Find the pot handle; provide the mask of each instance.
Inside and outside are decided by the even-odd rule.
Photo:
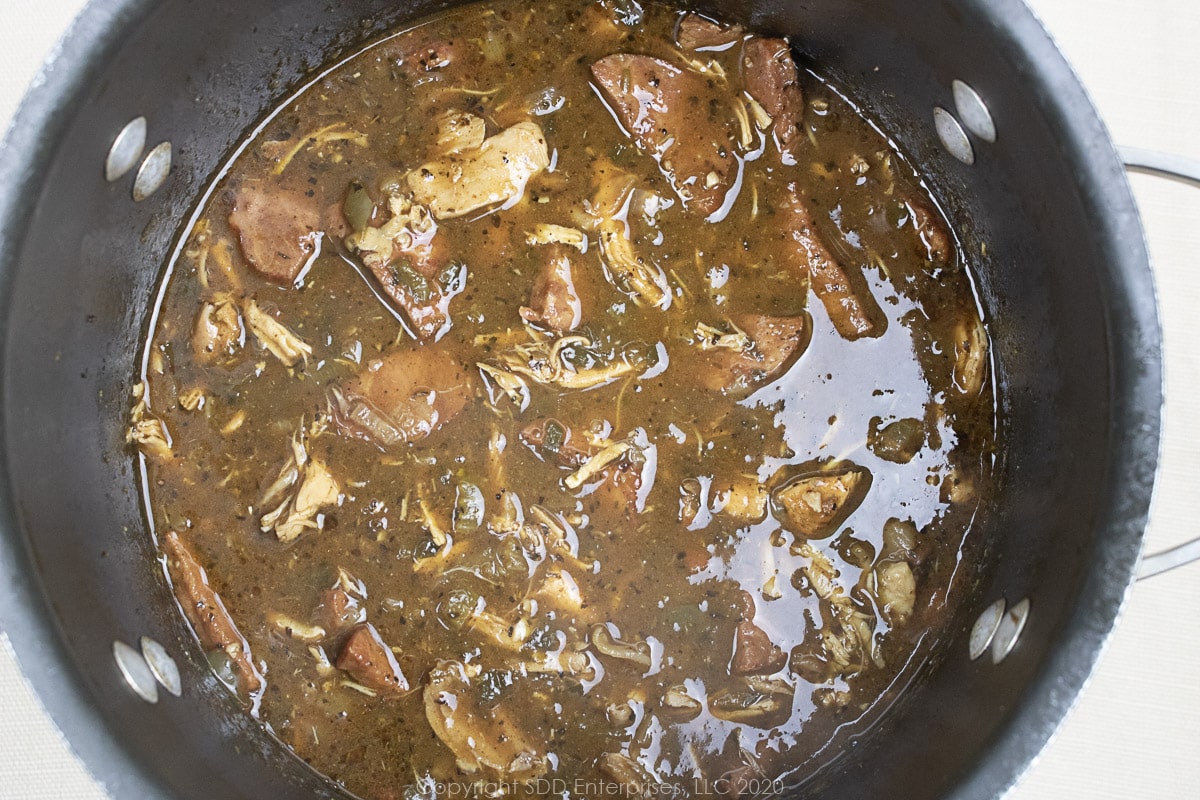
[[[1137,148],[1121,147],[1118,151],[1128,171],[1168,178],[1200,189],[1200,161],[1168,153]],[[1200,536],[1168,550],[1146,555],[1142,558],[1137,576],[1138,581],[1196,561],[1200,560]]]

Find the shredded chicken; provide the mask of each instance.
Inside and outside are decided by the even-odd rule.
[[[125,439],[134,445],[147,457],[162,460],[172,457],[172,441],[165,423],[149,411],[145,382],[139,382],[134,385],[132,393],[134,401],[130,415],[131,424]]]
[[[954,385],[963,395],[974,396],[979,394],[987,374],[988,346],[988,338],[982,322],[977,314],[972,313],[963,317],[956,326],[954,343],[955,361],[953,372]]]
[[[853,675],[871,666],[884,667],[884,661],[875,641],[873,631],[875,619],[858,608],[837,580],[837,571],[828,557],[807,543],[801,543],[793,550],[808,561],[801,569],[815,594],[828,605],[823,611],[824,624],[820,632],[826,671],[825,679],[838,675]]]
[[[500,397],[491,390],[493,386],[499,389],[502,394],[506,396],[522,411],[528,407],[530,401],[529,388],[526,382],[522,377],[500,367],[480,362],[477,366],[485,380],[489,393],[489,400],[494,404]]]
[[[426,717],[437,738],[454,754],[458,768],[466,774],[482,772],[528,780],[544,773],[548,765],[531,737],[517,722],[522,717],[502,705],[488,708],[479,701],[463,664],[456,661],[438,661],[430,672],[423,695]]]
[[[292,542],[305,531],[322,529],[324,521],[323,511],[341,503],[341,488],[326,466],[320,461],[311,457],[308,451],[308,435],[303,426],[291,441],[291,452],[275,481],[264,493],[259,507],[268,509],[260,518],[260,527],[263,532],[274,532],[280,542]]]
[[[195,321],[191,343],[193,352],[200,362],[209,363],[227,360],[235,356],[245,344],[245,332],[241,315],[236,302],[227,296],[221,296],[201,303]]]
[[[695,329],[695,342],[697,347],[703,351],[718,349],[726,349],[743,352],[748,351],[754,346],[754,342],[746,333],[730,321],[729,326],[732,330],[727,332],[703,322],[698,322]]]
[[[633,449],[633,445],[627,440],[610,444],[591,457],[579,469],[567,476],[563,481],[567,488],[574,490],[590,480]]]
[[[307,149],[316,148],[323,158],[325,147],[338,142],[347,142],[359,147],[367,147],[368,139],[366,135],[349,128],[344,122],[339,121],[326,126],[294,140],[266,142],[260,147],[267,156],[277,158],[272,172],[276,175],[282,174],[298,154]]]
[[[598,170],[598,188],[590,209],[595,221],[606,278],[617,288],[626,294],[638,305],[647,305],[665,310],[671,305],[671,292],[666,276],[660,267],[647,257],[640,256],[634,251],[628,217],[634,190],[634,178],[609,165],[602,165]]]
[[[589,336],[574,334],[555,337],[536,336],[532,342],[515,345],[499,354],[497,361],[490,367],[526,376],[539,384],[552,385],[567,389],[587,389],[606,384],[645,368],[648,364],[645,357],[628,349],[605,352]]]
[[[241,305],[248,327],[263,346],[285,365],[291,367],[302,362],[307,364],[308,357],[312,355],[312,347],[287,327],[259,307],[254,299],[246,299]]]
[[[581,253],[586,253],[588,241],[586,235],[578,229],[552,224],[539,223],[526,235],[526,243],[530,245],[563,244],[575,248]]]
[[[349,248],[357,253],[367,267],[374,271],[381,270],[391,261],[396,253],[411,252],[430,243],[437,231],[437,225],[427,206],[414,202],[410,194],[399,186],[395,185],[389,187],[386,204],[390,215],[387,221],[379,227],[368,226],[360,232],[347,237],[346,243]]]

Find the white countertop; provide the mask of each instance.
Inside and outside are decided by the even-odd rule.
[[[1200,795],[1200,570],[1199,564],[1138,584],[1091,684],[1055,739],[1012,794],[1010,800],[1059,800],[1063,798],[1161,800]],[[1168,150],[1200,160],[1200,3],[1192,0],[1029,0],[1081,75],[1119,144]],[[1200,466],[1200,338],[1196,334],[1200,303],[1200,192],[1142,176],[1133,179],[1155,261],[1166,338],[1167,410],[1163,466],[1148,538],[1151,549],[1161,549],[1200,532],[1200,494],[1194,489]],[[0,800],[105,800],[106,796],[70,751],[22,679],[8,651],[0,652]],[[82,0],[0,0],[0,128],[4,128],[39,64],[83,4]]]

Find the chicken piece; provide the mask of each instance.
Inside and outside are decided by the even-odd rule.
[[[516,722],[521,716],[500,705],[485,706],[476,688],[472,686],[462,662],[439,660],[430,672],[423,694],[426,717],[437,738],[454,754],[459,769],[468,774],[483,772],[499,777],[528,780],[545,773],[547,767],[546,760],[529,735]]]
[[[209,583],[206,571],[190,548],[176,531],[169,531],[161,541],[175,595],[206,651],[220,649],[225,653],[238,680],[238,691],[244,698],[255,704],[265,685],[265,679],[252,659],[248,643],[238,629],[219,596]]]
[[[502,203],[507,204],[520,198],[529,179],[549,167],[549,152],[544,134],[537,124],[527,121],[515,125],[485,140],[478,148],[462,151],[425,164],[408,173],[406,180],[415,202],[428,207],[436,219],[456,218],[486,207]]]
[[[730,663],[730,672],[735,675],[766,675],[779,671],[787,664],[788,655],[772,641],[766,632],[754,624],[755,608],[753,599],[748,592],[741,591],[741,618],[735,629],[733,654]]]
[[[875,567],[877,586],[877,594],[883,618],[893,625],[904,624],[911,616],[915,605],[916,595],[916,582],[910,565],[903,561],[881,563]]]
[[[601,448],[576,470],[564,479],[564,485],[569,489],[576,489],[603,473],[635,450],[635,445],[629,441],[616,441],[607,444]]]
[[[527,377],[539,384],[557,386],[564,389],[587,389],[607,384],[620,378],[649,369],[657,362],[657,351],[645,351],[638,345],[605,345],[586,336],[575,334],[550,339],[543,337],[532,342],[516,345],[499,353],[495,364],[479,365]]]
[[[893,518],[884,523],[883,538],[880,555],[874,566],[876,594],[882,617],[894,626],[904,624],[912,615],[916,600],[916,582],[912,566],[918,563],[918,532],[914,522]]]
[[[437,138],[434,156],[439,157],[477,149],[482,146],[486,137],[486,126],[483,119],[470,113],[458,111],[446,111],[437,118]]]
[[[874,619],[856,608],[847,598],[842,597],[840,602],[832,603],[823,610],[823,626],[818,630],[813,630],[803,643],[794,650],[791,657],[791,670],[811,683],[824,683],[838,677],[848,678],[874,666],[882,668],[885,663],[874,640],[873,627]]]
[[[260,528],[264,533],[273,531],[280,542],[291,542],[307,530],[320,530],[324,523],[323,510],[340,504],[342,498],[340,486],[323,463],[309,455],[307,431],[302,426],[292,440],[289,455],[275,480],[264,492],[259,503],[260,509],[266,509],[260,518]]]
[[[267,613],[266,620],[270,625],[280,632],[296,640],[309,643],[318,642],[326,637],[327,632],[324,627],[301,621],[280,612],[272,611]]]
[[[281,189],[256,180],[246,180],[235,190],[233,208],[228,219],[231,228],[238,234],[240,247],[247,261],[254,270],[275,283],[292,285],[319,254],[322,240],[320,207],[318,201],[302,192]]]
[[[795,272],[808,278],[813,291],[822,302],[835,328],[844,338],[852,340],[864,337],[880,337],[886,329],[886,319],[867,286],[856,286],[848,272],[834,257],[821,240],[816,230],[812,215],[796,183],[789,183],[780,209],[783,226],[787,234],[787,246],[784,252],[785,263],[789,263]]]
[[[821,602],[822,627],[810,630],[805,642],[794,650],[791,657],[791,669],[810,682],[821,683],[838,676],[851,676],[871,666],[884,667],[885,663],[873,635],[875,619],[856,604],[837,581],[838,572],[829,558],[806,542],[793,546],[793,553],[808,560],[800,570]]]
[[[423,439],[447,423],[463,410],[473,395],[473,383],[459,362],[445,352],[426,347],[398,347],[369,365],[355,377],[328,391],[330,413],[336,426],[343,434],[371,442],[382,449]]]
[[[910,197],[905,203],[912,216],[913,226],[919,237],[923,247],[925,256],[932,264],[945,265],[953,263],[956,256],[956,249],[951,234],[942,217],[929,201],[921,197]]]
[[[387,220],[377,228],[367,225],[346,240],[347,246],[356,252],[372,271],[377,271],[402,256],[424,272],[435,268],[438,260],[431,258],[431,247],[438,229],[436,222],[426,207],[414,201],[408,190],[393,180],[384,185]],[[346,200],[353,196],[357,202],[370,202],[370,197],[364,190],[356,191],[352,189]],[[366,222],[383,215],[383,208],[373,207],[365,217]]]
[[[546,569],[542,584],[531,596],[544,600],[557,610],[576,615],[585,605],[578,584],[567,570],[556,567]]]
[[[729,26],[707,19],[695,13],[686,13],[680,21],[676,33],[676,40],[680,47],[691,50],[724,50],[742,38],[744,30],[738,25]]]
[[[130,414],[130,426],[126,434],[126,441],[137,446],[138,450],[146,457],[161,460],[171,459],[173,452],[172,440],[165,422],[151,412],[148,403],[147,387],[145,382],[140,381],[134,385],[132,392],[134,402]]]
[[[831,535],[860,504],[870,486],[870,471],[846,461],[844,466],[802,474],[789,480],[772,493],[773,512],[787,530],[810,539],[820,539]]]
[[[742,394],[772,381],[784,373],[806,349],[811,337],[811,327],[808,316],[778,317],[747,314],[733,318],[733,334],[724,334],[718,329],[706,327],[699,331],[697,345],[705,351],[697,377],[700,384],[710,390],[732,395]]]
[[[578,327],[582,319],[582,305],[572,279],[572,265],[569,248],[561,243],[544,247],[545,261],[531,289],[529,306],[520,308],[521,317],[525,320],[559,332],[569,331]]]
[[[629,216],[630,207],[635,191],[635,179],[607,162],[602,162],[596,167],[597,189],[589,210],[596,219],[597,237],[607,280],[616,288],[630,297],[637,306],[647,305],[665,310],[671,305],[671,292],[665,273],[650,256],[640,256],[634,251]]]
[[[208,364],[226,362],[234,358],[245,344],[245,328],[237,305],[232,299],[222,298],[209,302],[202,302],[196,316],[191,342],[193,354],[200,363]]]
[[[355,626],[342,646],[335,664],[337,668],[347,672],[361,685],[382,695],[394,695],[408,692],[409,685],[391,649],[387,646],[374,626],[367,622]]]
[[[538,223],[533,228],[526,236],[526,245],[543,245],[554,244],[565,245],[575,249],[582,253],[586,253],[588,243],[586,235],[579,229],[554,224]]]
[[[977,398],[982,388],[988,373],[988,360],[989,340],[982,321],[976,312],[970,311],[961,318],[955,328],[953,345],[955,358],[953,370],[953,380],[955,388],[964,395]]]
[[[294,494],[273,510],[262,516],[260,523],[264,531],[274,530],[276,536],[280,542],[292,542],[307,530],[320,530],[323,526],[322,510],[338,505],[341,498],[340,486],[323,463],[316,460],[310,460],[303,468],[298,487]]]
[[[644,429],[636,428],[623,440],[595,437],[590,442],[595,451],[578,468],[563,479],[563,486],[573,491],[588,484],[594,484],[596,488],[583,491],[611,508],[620,510],[628,517],[644,512],[656,473],[657,446],[647,438]]]
[[[614,54],[592,64],[592,74],[622,126],[640,148],[654,158],[686,208],[716,221],[718,211],[728,205],[728,194],[734,185],[738,170],[729,123],[730,115],[721,112],[726,105],[703,76],[648,55]]]
[[[775,141],[786,164],[795,164],[798,159],[799,146],[805,140],[800,131],[804,108],[803,96],[798,82],[797,69],[791,54],[791,48],[786,40],[752,37],[744,45],[742,60],[744,80],[747,91],[773,120]]]
[[[312,347],[286,326],[258,306],[254,299],[246,299],[241,306],[248,327],[261,344],[265,348],[281,362],[287,366],[292,367],[301,362],[307,364],[307,359],[312,353]]]
[[[754,475],[739,474],[729,480],[719,483],[715,481],[712,487],[712,493],[720,504],[717,510],[724,514],[746,522],[759,522],[767,517],[767,507],[770,494],[768,487]]]

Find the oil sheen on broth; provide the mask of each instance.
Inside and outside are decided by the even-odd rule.
[[[929,657],[964,577],[969,528],[989,484],[995,421],[987,341],[964,257],[913,169],[837,90],[794,61],[805,47],[655,5],[557,0],[534,7],[505,1],[469,6],[378,42],[323,73],[248,138],[189,223],[164,284],[133,406],[130,438],[145,459],[150,516],[174,591],[217,673],[273,733],[321,772],[364,798],[436,796],[438,783],[501,782],[508,793],[590,796],[618,783],[626,794],[697,792],[700,785],[743,796],[809,775]]]

